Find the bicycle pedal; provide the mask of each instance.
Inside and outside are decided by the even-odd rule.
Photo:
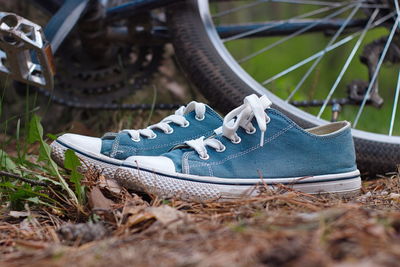
[[[0,12],[0,74],[7,75],[14,80],[34,86],[52,90],[54,85],[55,68],[52,50],[50,44],[46,39],[42,28],[38,25],[24,18],[12,13]]]

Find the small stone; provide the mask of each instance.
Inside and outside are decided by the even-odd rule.
[[[372,196],[372,194],[369,190],[368,192],[360,196],[360,199],[364,200]]]
[[[29,212],[25,211],[10,211],[9,214],[10,216],[15,218],[28,217],[30,215]]]
[[[400,194],[396,193],[390,193],[389,196],[391,199],[400,199]]]
[[[79,240],[79,245],[101,239],[107,235],[107,231],[102,223],[80,223],[78,224],[66,224],[60,227],[57,232],[61,240],[65,241],[72,244]]]

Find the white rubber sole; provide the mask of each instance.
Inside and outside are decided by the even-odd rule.
[[[154,194],[162,198],[179,198],[184,200],[200,202],[212,200],[218,200],[223,201],[252,196],[259,194],[257,187],[263,187],[267,186],[272,189],[277,188],[276,184],[282,184],[295,190],[311,194],[333,194],[351,196],[359,193],[361,186],[361,181],[360,174],[358,170],[346,173],[305,177],[286,178],[274,179],[249,179],[206,177],[176,173],[172,174],[166,174],[131,166],[121,166],[117,171],[114,177],[120,184],[128,188],[135,189],[140,188],[149,193]]]
[[[80,172],[84,174],[90,169],[96,170],[107,178],[113,179],[116,171],[123,161],[107,157],[101,154],[91,152],[80,149],[79,150],[67,144],[61,143],[56,140],[51,145],[51,157],[59,166],[64,167],[65,151],[69,149],[73,150],[81,161],[82,165],[79,169]]]

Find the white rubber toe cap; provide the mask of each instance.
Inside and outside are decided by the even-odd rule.
[[[75,150],[79,151],[86,152],[100,153],[102,144],[102,140],[99,138],[86,136],[75,134],[65,134],[61,136],[56,140],[70,147]]]
[[[176,172],[174,162],[169,158],[161,156],[134,156],[127,158],[123,163],[132,167],[136,167],[143,168],[149,170],[164,172],[169,173],[174,173]]]

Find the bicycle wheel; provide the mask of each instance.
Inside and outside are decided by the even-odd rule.
[[[400,69],[393,64],[400,62],[398,7],[397,1],[370,0],[330,1],[324,0],[218,1],[192,0],[180,3],[170,9],[168,19],[178,60],[189,77],[211,103],[221,110],[226,111],[240,104],[244,96],[253,93],[268,95],[276,107],[303,126],[312,126],[326,124],[331,117],[352,122],[359,169],[366,175],[371,176],[396,170],[396,165],[400,163],[400,122],[396,117],[397,106],[400,88]],[[390,68],[384,67],[388,63],[392,63]],[[378,91],[378,80],[382,90]],[[332,115],[328,109],[332,106]]]

